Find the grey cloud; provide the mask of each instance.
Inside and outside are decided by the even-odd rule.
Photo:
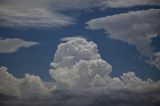
[[[107,61],[103,60],[98,52],[97,46],[94,42],[86,40],[82,38],[78,38],[74,39],[70,39],[70,40],[60,44],[57,49],[54,59],[51,63],[50,76],[56,81],[46,82],[42,81],[40,77],[35,75],[25,74],[24,78],[19,79],[15,77],[7,71],[7,67],[0,67],[0,103],[3,106],[33,106],[37,105],[42,106],[54,106],[52,105],[61,106],[100,106],[98,105],[104,106],[108,105],[119,106],[158,106],[160,103],[160,90],[159,92],[160,86],[160,81],[154,81],[150,79],[146,80],[143,80],[137,76],[134,72],[123,73],[121,77],[111,77],[110,74],[112,70],[111,65]]]
[[[55,83],[58,89],[61,88],[69,89],[78,91],[83,90],[90,90],[93,92],[100,92],[102,89],[107,91],[109,89],[127,89],[140,90],[148,88],[159,88],[160,86],[160,81],[155,82],[150,79],[146,81],[144,81],[138,77],[136,75],[134,72],[129,72],[125,73],[119,78],[110,77],[110,74],[112,70],[111,66],[107,61],[103,60],[98,52],[97,46],[94,42],[88,41],[82,38],[77,38],[73,39],[70,39],[69,41],[59,44],[52,63],[51,64],[50,74],[56,81]]]
[[[0,4],[0,26],[5,27],[18,28],[16,27],[24,28],[33,27],[37,28],[42,27],[58,27],[70,25],[74,23],[72,18],[69,17],[56,11],[53,9],[51,9],[50,3],[52,3],[52,1],[50,0],[11,0],[13,1],[8,0]]]
[[[12,38],[14,39],[8,38],[4,39],[0,39],[0,54],[3,53],[11,53],[15,52],[21,48],[28,48],[36,45],[40,43],[36,42],[30,41],[25,41],[21,39],[17,38]]]
[[[153,106],[159,106],[160,102],[158,101],[160,100],[159,96],[160,92],[159,90],[155,90],[144,92],[136,92],[125,90],[115,90],[109,91],[111,92],[107,94],[105,93],[98,95],[93,95],[82,93],[84,94],[77,94],[70,91],[66,91],[65,90],[61,91],[57,91],[50,96],[45,97],[41,97],[29,99],[13,99],[8,96],[7,95],[8,100],[10,100],[9,102],[1,101],[2,106],[27,106],[25,105],[33,106],[37,105],[42,106],[54,106],[52,105],[60,106],[91,106],[107,106],[105,105],[114,106]]]
[[[70,39],[68,42],[60,44],[58,47],[57,51],[55,54],[54,60],[51,64],[52,68],[50,71],[51,76],[59,83],[57,83],[58,85],[60,84],[68,86],[72,88],[77,88],[77,89],[82,86],[84,86],[82,87],[88,86],[91,84],[91,80],[98,74],[101,76],[106,75],[104,74],[108,75],[111,71],[111,66],[105,61],[101,59],[99,53],[98,55],[97,45],[92,42],[88,42],[84,39],[80,38],[76,38],[74,39]],[[100,70],[99,71],[99,72],[96,71]],[[87,70],[89,71],[86,71]]]
[[[94,30],[103,29],[105,30],[109,38],[119,40],[128,43],[128,44],[136,46],[137,50],[142,54],[146,56],[152,57],[154,55],[154,51],[153,51],[151,46],[152,38],[156,37],[160,35],[159,27],[160,25],[159,21],[160,15],[160,9],[149,9],[151,10],[146,10],[131,12],[119,14],[111,16],[102,17],[102,18],[93,19],[87,22],[89,28]]]
[[[27,9],[27,7],[22,9],[20,8],[8,7],[5,6],[0,9],[0,16],[1,16],[0,20],[1,24],[0,25],[4,27],[9,27],[13,28],[22,27],[22,28],[29,27],[58,27],[65,26],[73,24],[73,19],[72,19],[69,17],[54,11],[51,11],[44,8],[31,8]]]
[[[132,6],[147,6],[145,5],[159,6],[160,4],[160,0],[103,0],[102,4],[106,7],[117,8],[134,7]]]
[[[0,67],[0,93],[2,93],[8,95],[19,96],[20,94],[20,89],[19,91],[20,84],[20,80],[15,77],[11,74],[7,72],[7,68],[5,67]]]
[[[158,21],[160,17],[160,10],[158,9],[152,9],[148,10],[138,11],[134,12],[124,13],[116,15],[103,17],[101,18],[93,19],[87,22],[88,25],[90,29],[105,29],[106,33],[108,33],[110,38],[112,39],[116,39],[121,41],[126,42],[132,45],[135,45],[140,52],[144,54],[149,55],[152,51],[150,45],[150,44],[152,41],[151,39],[155,37],[160,33],[158,27],[159,29],[160,24]],[[135,18],[132,18],[133,17]]]
[[[25,77],[21,79],[15,77],[11,74],[8,72],[6,67],[0,67],[0,93],[7,95],[10,95],[22,98],[27,98],[34,97],[38,96],[43,95],[43,96],[48,95],[48,92],[53,89],[54,89],[54,86],[50,87],[49,85],[48,87],[46,83],[41,80],[39,76],[32,75],[28,74],[25,74]]]
[[[160,70],[160,52],[155,52],[153,56],[151,57],[149,61],[147,61],[148,63],[156,67],[156,68]]]
[[[142,1],[134,0],[135,1],[131,0],[4,0],[0,1],[0,26],[3,27],[20,28],[18,27],[27,28],[52,27],[59,27],[68,26],[74,24],[76,19],[73,17],[69,16],[64,13],[64,11],[76,10],[78,12],[77,10],[85,11],[89,9],[97,8],[99,9],[111,7],[112,8],[123,7],[127,7],[139,5],[158,5],[159,7],[160,3],[159,0],[140,0]]]

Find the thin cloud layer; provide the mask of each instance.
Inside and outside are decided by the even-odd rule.
[[[79,36],[73,36],[71,37],[65,37],[61,39],[62,42],[66,42],[72,40],[82,38],[83,39],[87,39],[85,37]]]
[[[7,1],[2,1],[2,3],[0,5],[0,25],[3,27],[20,28],[33,27],[37,28],[42,27],[56,27],[67,26],[73,24],[73,19],[65,15],[58,12],[53,9],[51,9],[50,3],[52,3],[51,0],[15,0],[9,1],[11,0],[5,0]]]
[[[109,38],[119,40],[128,43],[128,44],[136,46],[137,50],[142,54],[146,56],[152,57],[154,54],[154,52],[150,44],[152,43],[152,38],[154,38],[160,35],[159,27],[160,25],[159,21],[160,15],[160,9],[148,9],[150,10],[145,10],[132,12],[124,13],[111,16],[101,17],[102,18],[93,19],[87,22],[89,28],[94,30],[103,29],[105,30]]]
[[[118,8],[132,7],[137,6],[147,6],[145,5],[159,6],[160,4],[160,0],[103,0],[103,3],[105,7]]]
[[[36,42],[30,41],[25,41],[21,39],[17,38],[12,38],[14,39],[8,38],[4,39],[0,39],[0,54],[3,53],[11,53],[15,52],[21,48],[28,48],[36,45],[40,43]]]
[[[158,0],[140,0],[142,1],[134,0],[1,0],[0,3],[0,25],[1,27],[20,28],[28,28],[55,27],[59,27],[68,26],[74,24],[76,19],[73,17],[65,13],[65,11],[76,10],[78,13],[79,9],[81,11],[85,11],[89,9],[98,8],[98,9],[112,8],[117,8],[121,7],[123,8],[135,6],[152,5],[160,5],[160,1]]]
[[[75,38],[63,43],[59,44],[53,60],[51,63],[50,76],[56,81],[52,82],[45,82],[41,80],[39,76],[29,75],[31,74],[25,74],[25,77],[20,79],[15,77],[7,71],[7,67],[0,67],[0,98],[4,98],[0,102],[4,106],[15,106],[28,105],[33,106],[37,105],[44,106],[50,106],[54,105],[59,106],[70,106],[74,105],[79,106],[87,106],[108,105],[119,106],[123,105],[132,106],[134,105],[147,106],[159,105],[160,84],[160,80],[156,82],[150,79],[145,81],[136,76],[134,72],[123,73],[123,74],[120,78],[116,77],[111,77],[110,74],[112,70],[111,65],[107,61],[103,60],[98,52],[97,46],[94,42],[86,40],[82,38]],[[6,102],[9,100],[11,102]]]

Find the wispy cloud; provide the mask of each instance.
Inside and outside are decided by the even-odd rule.
[[[1,1],[0,2],[0,26],[3,27],[20,28],[20,27],[24,28],[28,28],[55,27],[59,27],[66,26],[74,24],[76,19],[74,17],[70,16],[67,14],[70,10],[76,10],[77,12],[80,10],[87,11],[85,10],[96,8],[100,9],[103,8],[109,8],[107,7],[113,8],[122,7],[124,8],[132,6],[143,5],[160,5],[160,1],[158,0],[140,0],[142,1],[134,0],[7,0],[3,0]],[[65,12],[66,10],[67,12],[66,14]]]
[[[34,46],[40,43],[36,42],[30,41],[25,41],[21,39],[17,38],[12,38],[14,39],[8,38],[6,39],[0,39],[0,54],[3,53],[11,53],[15,52],[21,48],[28,48],[32,46]]]
[[[102,2],[104,6],[104,7],[119,8],[131,7],[138,6],[144,6],[148,5],[153,6],[159,6],[160,4],[160,0],[140,0],[142,1],[138,0],[103,0],[103,2]]]
[[[160,15],[160,9],[151,9],[149,10],[137,11],[119,14],[114,15],[112,16],[108,16],[95,19],[93,19],[87,22],[89,28],[95,30],[101,29],[105,29],[106,33],[107,34],[109,38],[119,40],[128,43],[128,44],[136,46],[137,50],[142,54],[144,55],[152,58],[154,55],[155,54],[150,44],[152,43],[152,38],[156,37],[160,35],[159,27],[160,25],[159,21]]]
[[[33,0],[35,1],[29,0],[14,0],[12,1],[5,1],[5,2],[0,4],[0,26],[5,27],[17,28],[17,27],[21,28],[31,27],[35,28],[44,27],[57,27],[66,26],[70,25],[74,23],[72,18],[60,13],[60,12],[54,10],[56,9],[52,9],[50,8],[53,7],[48,4],[52,1],[48,0]]]
[[[84,36],[73,36],[71,37],[65,37],[61,39],[61,41],[66,42],[71,40],[80,39],[88,39],[83,37]]]

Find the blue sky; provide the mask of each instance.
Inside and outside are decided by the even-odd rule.
[[[74,106],[72,105],[81,106],[123,106],[121,105],[130,106],[136,105],[143,106],[155,106],[160,104],[160,100],[159,96],[160,92],[160,26],[160,0],[77,0],[1,0],[0,3],[0,105],[5,106],[21,106],[25,105],[34,106],[38,105],[41,106]]]
[[[25,73],[29,73],[41,76],[45,81],[51,79],[48,73],[49,65],[53,58],[58,45],[61,41],[61,39],[65,37],[80,36],[88,39],[95,42],[98,46],[99,52],[103,58],[109,62],[113,66],[113,70],[112,75],[115,76],[120,76],[123,72],[127,72],[129,70],[136,72],[137,75],[144,79],[151,78],[155,80],[159,80],[160,72],[157,68],[145,62],[145,58],[149,58],[139,53],[134,45],[130,45],[126,43],[121,41],[108,38],[104,30],[92,30],[85,28],[87,27],[86,22],[92,19],[107,16],[111,16],[116,14],[125,13],[132,11],[148,10],[154,8],[160,8],[157,6],[136,6],[129,8],[108,8],[104,10],[99,10],[97,7],[92,10],[88,10],[87,12],[83,10],[72,10],[71,13],[67,11],[63,14],[70,15],[76,19],[75,23],[73,25],[58,27],[43,27],[39,26],[35,27],[21,26],[13,28],[7,28],[10,26],[6,26],[1,25],[0,32],[1,39],[12,38],[18,38],[26,40],[31,41],[39,42],[41,44],[28,48],[24,48],[20,49],[13,53],[0,53],[0,64],[9,68],[11,72],[14,75],[18,77],[23,77]],[[159,42],[160,37],[156,37],[152,42],[152,46],[158,50],[160,49]]]

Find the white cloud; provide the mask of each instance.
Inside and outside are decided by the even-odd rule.
[[[155,104],[159,99],[159,95],[160,81],[154,81],[150,79],[145,81],[140,78],[136,76],[134,72],[130,72],[124,73],[120,78],[116,77],[111,77],[110,74],[112,70],[111,65],[107,61],[103,60],[98,52],[97,46],[94,42],[88,41],[82,38],[77,38],[68,41],[59,45],[57,50],[53,61],[51,65],[50,75],[55,79],[55,82],[45,82],[41,80],[39,76],[32,75],[28,74],[25,74],[25,77],[20,79],[15,77],[7,71],[7,67],[0,67],[0,97],[4,98],[4,95],[6,99],[1,100],[0,103],[6,104],[8,106],[14,105],[18,106],[25,105],[29,105],[33,106],[38,105],[42,106],[44,105],[46,106],[61,105],[59,106],[76,104],[83,105],[85,104],[87,106],[91,103],[95,104],[100,103],[105,103],[109,104],[116,103],[115,106],[119,105],[119,103],[124,104],[124,102],[127,106],[131,106],[134,104],[140,104],[146,106],[145,104]],[[18,97],[18,99],[12,99],[9,95]],[[100,99],[106,102],[101,101],[93,102]],[[10,100],[10,102],[7,101]],[[147,106],[153,106],[149,105]]]
[[[109,89],[122,89],[139,90],[143,90],[149,88],[159,88],[160,86],[160,82],[158,82],[154,83],[152,80],[148,79],[147,81],[143,81],[132,72],[125,73],[120,77],[122,78],[112,78],[110,75],[112,69],[110,64],[103,60],[98,52],[97,45],[93,42],[88,41],[82,38],[75,38],[77,39],[72,39],[67,42],[63,43],[59,45],[54,58],[53,62],[51,63],[51,67],[52,67],[50,71],[51,76],[56,80],[56,85],[58,89],[67,89],[76,90],[81,91],[79,90],[94,89],[105,89],[107,93],[108,88]]]
[[[9,95],[20,96],[20,80],[15,77],[11,74],[7,72],[7,68],[5,67],[0,67],[0,93],[6,94]]]
[[[41,80],[39,76],[32,75],[28,74],[25,74],[25,77],[21,79],[15,77],[11,74],[8,71],[7,73],[7,68],[5,67],[0,67],[0,93],[8,95],[10,95],[22,98],[26,98],[39,96],[43,95],[44,96],[48,95],[49,91],[55,88],[54,87],[54,86],[51,87],[46,84]]]
[[[84,39],[88,39],[81,36],[73,36],[71,37],[65,37],[61,39],[62,42],[66,42],[72,40],[81,38]]]
[[[148,63],[156,67],[156,68],[160,70],[160,52],[155,52],[153,56],[151,57],[149,61],[147,61]]]
[[[160,86],[160,81],[154,82],[152,81],[154,80],[148,79],[146,80],[148,81],[143,81],[141,78],[137,77],[135,73],[133,72],[126,72],[128,73],[123,73],[123,75],[121,77],[122,81],[125,85],[127,88],[132,89],[139,89],[137,90],[141,89],[139,90],[154,88],[159,88]]]
[[[109,74],[111,71],[111,67],[108,63],[101,59],[100,55],[98,54],[97,45],[92,42],[88,42],[84,39],[80,38],[75,38],[77,39],[70,39],[68,42],[58,45],[57,53],[56,51],[55,55],[54,60],[51,64],[52,68],[50,71],[51,76],[58,82],[58,86],[60,85],[64,85],[68,86],[72,88],[77,88],[86,87],[90,86],[91,82],[92,79],[98,74],[101,76]]]
[[[131,7],[136,6],[141,6],[151,5],[155,6],[153,5],[159,6],[160,4],[160,0],[103,0],[102,4],[106,7],[117,8]]]
[[[75,10],[77,11],[78,10],[88,11],[88,9],[97,8],[101,9],[102,8],[106,8],[111,7],[115,8],[120,7],[127,7],[139,5],[160,5],[160,4],[159,0],[140,0],[142,1],[134,0],[4,0],[6,1],[2,0],[4,1],[0,1],[0,26],[3,27],[19,28],[20,27],[25,28],[32,27],[36,28],[47,27],[59,27],[71,25],[75,23],[75,19],[72,17],[65,14],[66,11]]]
[[[27,41],[21,40],[23,39],[16,38],[10,39],[12,38],[7,38],[5,39],[0,39],[0,54],[3,53],[10,53],[15,52],[19,49],[22,48],[26,48],[39,44],[38,42]]]
[[[160,26],[159,20],[160,16],[160,9],[149,9],[151,10],[146,10],[131,12],[118,14],[116,15],[103,17],[101,18],[93,19],[87,22],[89,28],[94,30],[103,29],[105,30],[109,38],[119,40],[128,43],[128,44],[136,46],[137,50],[142,54],[146,56],[152,57],[154,54],[154,52],[150,44],[152,43],[152,38],[159,36],[160,34],[159,26]]]
[[[73,24],[73,19],[63,14],[62,14],[54,9],[52,9],[52,6],[49,6],[52,4],[51,0],[14,0],[11,1],[9,0],[2,2],[0,6],[0,17],[1,23],[0,25],[4,27],[10,27],[15,28],[20,27],[24,28],[29,27],[33,27],[37,28],[42,27],[58,27],[65,26]]]
[[[25,28],[26,27],[33,27],[37,28],[42,27],[58,27],[65,26],[73,24],[73,19],[72,19],[69,17],[54,11],[51,11],[44,8],[25,8],[21,9],[21,8],[10,7],[2,7],[0,10],[0,20],[2,21],[0,25],[6,27],[16,28],[19,27]]]
[[[42,96],[48,95],[49,91],[49,88],[44,84],[46,83],[42,81],[39,76],[32,75],[28,74],[25,74],[25,77],[22,79],[20,80],[22,81],[20,87],[21,93],[21,97],[31,97],[39,95],[44,95]]]
[[[152,51],[150,44],[152,41],[151,39],[157,36],[160,32],[158,28],[159,28],[160,24],[158,21],[160,17],[160,10],[158,9],[149,9],[151,10],[146,10],[134,12],[124,13],[116,15],[103,17],[101,18],[93,19],[87,22],[88,25],[90,29],[105,29],[106,33],[108,33],[110,38],[112,39],[116,39],[125,42],[129,43],[127,44],[135,45],[140,52],[144,54],[149,55]]]

